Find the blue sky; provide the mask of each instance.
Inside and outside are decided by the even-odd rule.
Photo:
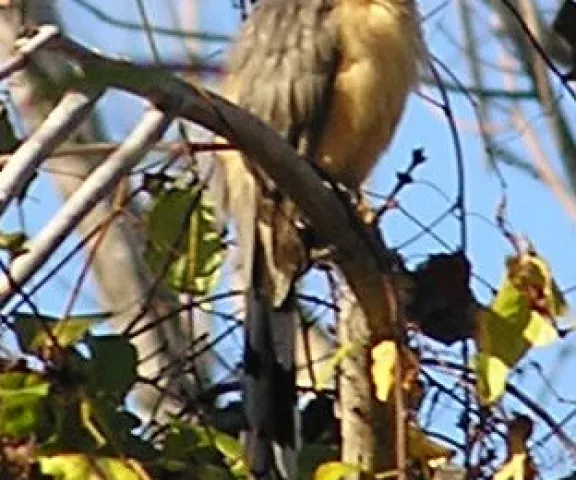
[[[515,232],[526,235],[550,265],[561,289],[576,285],[576,255],[571,254],[576,238],[576,228],[551,191],[540,183],[508,167],[503,167],[502,171],[508,183],[508,217]],[[442,114],[415,94],[411,99],[394,144],[370,179],[369,188],[384,193],[389,192],[394,184],[396,172],[405,168],[415,147],[423,147],[429,160],[417,170],[415,177],[434,185],[453,201],[457,190],[456,159],[448,125]],[[504,258],[512,252],[509,245],[493,225],[494,215],[502,194],[498,180],[486,164],[483,146],[477,133],[466,127],[460,130],[465,162],[466,209],[489,220],[468,216],[468,251],[475,273],[496,287],[504,271]],[[73,0],[59,0],[63,16],[71,34],[85,43],[107,52],[137,59],[150,58],[150,48],[143,35],[101,22]],[[563,397],[576,400],[576,384],[571,377],[576,365],[574,334],[554,345],[534,352],[524,361],[537,360]],[[425,24],[429,48],[452,67],[465,83],[467,74],[462,54],[446,36],[445,29],[454,27],[456,2],[452,0]],[[433,220],[449,206],[445,198],[425,183],[417,183],[405,189],[400,198],[401,204],[424,224]],[[111,139],[121,141],[137,121],[141,106],[124,95],[114,94],[107,97],[101,104]],[[200,29],[218,33],[231,33],[238,22],[238,12],[230,9],[230,0],[201,1]],[[27,226],[30,232],[37,231],[59,204],[48,180],[35,184],[28,202]],[[536,373],[527,367],[523,376],[516,382],[537,401],[546,402],[550,413],[558,420],[575,407],[555,398]],[[420,229],[399,212],[391,212],[384,221],[385,235],[390,245],[400,245]],[[138,22],[137,0],[89,0],[113,18]],[[169,5],[177,8],[178,1],[144,0],[145,5],[154,25],[172,26],[172,18],[165,7]],[[402,252],[417,263],[430,253],[445,251],[444,247],[431,237],[425,236]],[[464,98],[451,95],[452,109],[461,125],[473,126],[474,118],[469,102]],[[450,245],[456,247],[459,240],[459,224],[453,219],[446,219],[434,232]],[[171,59],[183,55],[184,49],[179,40],[158,37],[163,58]],[[64,297],[48,290],[37,298],[52,314],[61,311]],[[522,133],[506,131],[497,138],[519,152],[524,152]],[[66,291],[73,283],[79,267],[76,263],[60,277],[54,288]],[[83,297],[78,309],[95,310],[97,305],[93,293],[89,291]],[[529,123],[538,131],[545,131],[545,119],[534,110]],[[544,145],[550,162],[561,173],[560,163],[550,141]],[[474,281],[475,292],[481,301],[490,301],[489,290]],[[208,55],[221,49],[221,45],[208,45],[203,52]],[[567,99],[566,104],[572,111],[571,119],[576,121],[576,106]],[[15,226],[15,215],[11,215],[1,227]],[[432,11],[442,2],[427,0],[426,7]],[[565,427],[573,435],[576,431],[576,420]],[[501,79],[496,75],[488,81],[501,87]],[[549,442],[544,449],[550,449],[552,458],[555,442]],[[478,17],[479,30],[487,19]],[[68,251],[69,241],[59,253]],[[543,428],[534,438],[547,432]],[[554,468],[554,474],[561,474],[560,469]],[[461,33],[457,29],[451,33],[457,36]],[[438,98],[432,89],[426,91]],[[549,1],[551,12],[555,2]],[[510,409],[521,408],[512,403]],[[575,297],[569,294],[568,300],[573,301]],[[451,421],[444,417],[440,423]]]

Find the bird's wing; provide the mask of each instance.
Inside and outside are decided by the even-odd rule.
[[[283,135],[297,148],[302,148],[305,141],[306,155],[314,154],[313,148],[321,134],[329,109],[329,104],[340,55],[339,35],[334,12],[335,0],[270,0],[260,2],[242,29],[231,55],[229,65],[229,81],[224,87],[238,106],[244,107]]]
[[[306,157],[314,159],[329,115],[334,83],[340,56],[339,34],[334,10],[335,0],[262,0],[243,27],[231,53],[228,74],[221,91],[229,100],[246,109],[275,129]],[[229,207],[238,224],[239,243],[250,256],[254,247],[249,248],[248,240],[255,225],[250,215],[249,202],[255,202],[255,210],[268,278],[262,281],[267,284],[275,307],[286,299],[296,277],[307,263],[305,250],[294,222],[297,217],[295,205],[281,196],[266,175],[243,162],[230,161],[228,169]],[[250,193],[254,187],[258,190],[254,195]]]
[[[293,478],[297,446],[297,427],[294,354],[294,333],[297,315],[292,288],[295,279],[306,263],[306,252],[294,221],[298,218],[295,205],[279,192],[269,178],[235,151],[218,154],[225,172],[227,187],[225,208],[235,220],[239,250],[239,272],[242,283],[248,286],[244,363],[245,373],[244,381],[246,413],[250,431],[247,451],[252,474],[265,474],[273,463],[280,473],[272,478]],[[221,93],[232,102],[246,109],[276,130],[304,155],[314,158],[329,116],[334,83],[339,61],[339,37],[334,10],[335,0],[261,0],[243,27],[231,53],[228,73],[222,85]]]

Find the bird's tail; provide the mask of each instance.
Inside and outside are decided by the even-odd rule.
[[[285,199],[276,198],[274,188],[269,186],[270,182],[248,167],[241,156],[235,153],[220,153],[217,157],[215,176],[220,188],[213,192],[220,201],[223,216],[234,218],[238,248],[235,272],[241,287],[246,289],[245,347],[244,354],[245,375],[244,400],[248,424],[247,455],[252,479],[291,480],[296,479],[297,442],[299,438],[295,366],[295,330],[299,319],[293,289],[295,280],[307,262],[305,251],[294,223],[296,216],[296,206]]]
[[[256,278],[247,298],[246,334],[244,356],[245,378],[245,405],[248,424],[247,453],[252,477],[258,479],[282,479],[291,480],[296,478],[297,464],[298,414],[297,405],[294,351],[295,337],[298,315],[293,295],[289,296],[280,308],[275,308],[257,278]]]

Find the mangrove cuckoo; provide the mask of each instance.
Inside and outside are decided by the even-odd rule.
[[[288,140],[305,160],[312,162],[332,180],[354,191],[358,190],[391,140],[404,108],[407,96],[415,85],[419,61],[423,54],[420,26],[415,0],[260,0],[242,28],[233,47],[221,91],[226,98],[266,122]],[[246,413],[248,424],[247,452],[252,478],[294,478],[297,420],[294,357],[294,338],[297,319],[293,285],[308,263],[302,225],[295,206],[266,175],[238,152],[221,152],[217,157],[226,181],[224,207],[235,220],[239,251],[238,270],[247,287],[246,331],[244,360]]]

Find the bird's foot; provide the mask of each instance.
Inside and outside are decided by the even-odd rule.
[[[374,208],[370,204],[367,200],[365,196],[364,197],[360,192],[357,203],[355,204],[356,212],[364,223],[368,225],[373,225],[376,218],[376,212]]]
[[[348,187],[342,183],[338,183],[338,187],[341,193],[347,196],[356,213],[366,225],[372,225],[376,217],[375,209],[371,206],[367,199],[362,193],[361,191]]]

